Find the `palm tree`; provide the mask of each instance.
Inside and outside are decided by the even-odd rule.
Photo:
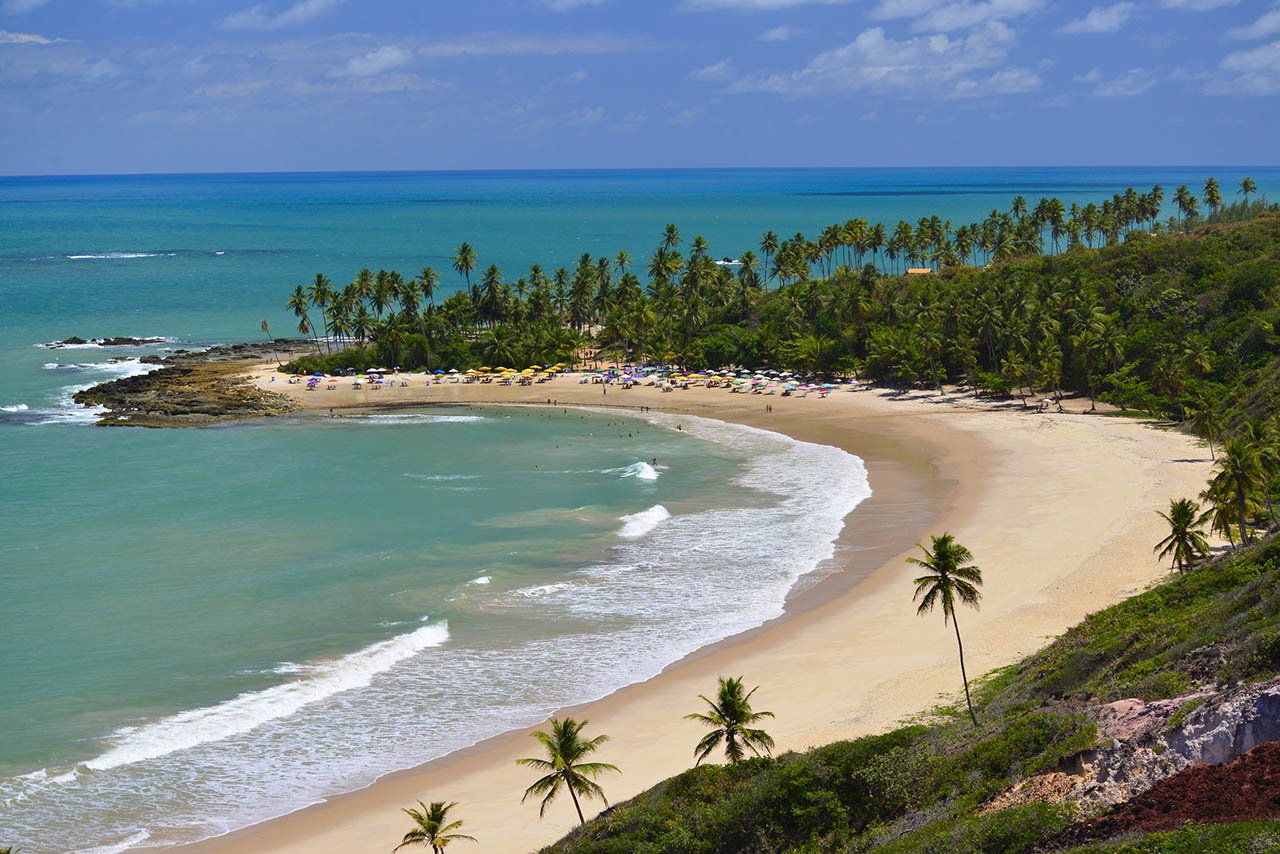
[[[468,286],[470,286],[470,273],[477,267],[477,254],[473,247],[466,241],[459,245],[452,262],[453,269],[464,276]]]
[[[1189,567],[1195,560],[1208,554],[1209,546],[1202,531],[1198,527],[1203,521],[1199,505],[1189,499],[1185,498],[1171,501],[1169,513],[1155,511],[1170,524],[1171,533],[1154,547],[1153,551],[1159,551],[1159,559],[1172,555],[1173,559],[1172,566],[1180,571]]]
[[[1257,192],[1257,187],[1255,182],[1252,178],[1246,177],[1240,181],[1238,194],[1244,196],[1244,202],[1247,209],[1249,195]]]
[[[661,244],[662,247],[668,250],[673,250],[680,244],[681,237],[678,225],[671,223],[665,226],[663,238]]]
[[[1188,420],[1192,429],[1196,436],[1205,440],[1209,445],[1212,459],[1217,460],[1213,442],[1220,434],[1222,430],[1222,423],[1221,418],[1216,409],[1211,405],[1205,404],[1194,409],[1189,413]]]
[[[525,791],[522,802],[535,795],[543,796],[540,808],[540,817],[545,814],[547,807],[560,792],[562,787],[567,788],[572,799],[581,824],[586,824],[579,801],[579,795],[585,798],[598,797],[608,805],[602,787],[592,779],[605,771],[620,772],[616,766],[605,763],[579,761],[609,739],[604,734],[588,740],[580,739],[580,733],[589,721],[578,722],[571,718],[559,719],[551,718],[551,732],[537,731],[531,735],[544,746],[548,758],[524,758],[516,760],[517,764],[548,772],[536,781]]]
[[[926,556],[922,559],[910,557],[907,562],[928,569],[927,574],[914,579],[915,591],[912,601],[919,601],[917,614],[921,616],[932,611],[936,605],[941,604],[945,623],[950,622],[955,629],[967,706],[973,725],[977,726],[976,716],[973,710],[964,663],[962,643],[955,612],[956,601],[979,608],[981,596],[978,588],[982,585],[981,569],[969,563],[973,557],[969,549],[956,542],[948,532],[932,538],[932,553],[922,545],[918,546]]]
[[[1181,185],[1176,189],[1174,200],[1175,204],[1179,209],[1182,215],[1182,221],[1184,226],[1197,215],[1198,203],[1195,197],[1185,185]]]
[[[1251,505],[1264,476],[1263,466],[1257,448],[1244,437],[1232,437],[1222,444],[1223,458],[1219,463],[1221,469],[1211,481],[1206,495],[1217,496],[1220,500],[1233,502],[1238,532],[1242,546],[1249,542],[1246,526]]]
[[[1212,212],[1216,212],[1222,203],[1222,199],[1219,185],[1215,178],[1209,177],[1205,182],[1203,188],[1203,199],[1205,204]]]
[[[749,700],[758,688],[745,693],[741,677],[731,678],[719,677],[717,697],[714,701],[704,695],[698,695],[709,707],[708,713],[694,713],[684,716],[689,720],[696,720],[714,729],[702,738],[694,750],[698,765],[723,742],[726,757],[732,765],[743,761],[747,749],[757,756],[768,755],[774,746],[773,739],[762,730],[749,726],[766,717],[774,717],[772,712],[753,712]]]
[[[402,810],[412,818],[416,826],[404,835],[402,841],[393,851],[412,845],[430,846],[434,854],[442,854],[449,843],[458,840],[476,841],[472,836],[454,832],[464,824],[461,820],[447,822],[448,813],[457,803],[433,802],[429,807],[419,801],[419,809],[410,808]]]

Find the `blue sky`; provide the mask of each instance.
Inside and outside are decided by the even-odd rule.
[[[1124,164],[1276,164],[1280,123],[1280,0],[1127,0],[1097,4],[1059,0],[259,0],[0,0],[0,174],[119,172],[718,166]]]

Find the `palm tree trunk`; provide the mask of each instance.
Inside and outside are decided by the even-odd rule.
[[[582,812],[578,799],[571,783],[565,782],[569,791],[580,820],[580,825],[585,824],[585,819]]]
[[[1245,525],[1246,521],[1246,501],[1243,488],[1237,483],[1237,501],[1239,512],[1239,529],[1242,546],[1248,544]]]
[[[959,652],[959,657],[963,680],[967,706],[973,725],[977,727],[976,716],[972,706],[963,655],[963,648],[956,618],[953,611],[951,617],[957,640]]]

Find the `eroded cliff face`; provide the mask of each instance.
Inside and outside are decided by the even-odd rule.
[[[1169,700],[1146,703],[1133,698],[1108,704],[1096,710],[1101,747],[1076,755],[1053,770],[1027,779],[987,804],[984,813],[1034,801],[1075,803],[1085,817],[1095,815],[1142,795],[1160,782],[1194,765],[1230,763],[1261,744],[1280,740],[1280,678],[1220,691],[1200,691]]]

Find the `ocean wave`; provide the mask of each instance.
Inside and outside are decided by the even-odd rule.
[[[19,404],[0,406],[0,412],[13,413],[27,412],[29,408],[27,404],[19,403]]]
[[[135,259],[157,257],[176,257],[177,253],[173,252],[160,253],[156,252],[135,252],[119,251],[115,252],[74,254],[63,256],[68,260],[114,260]]]
[[[150,838],[150,833],[145,830],[141,830],[117,842],[90,848],[80,849],[79,854],[118,854],[141,844]]]
[[[144,336],[111,336],[117,339],[128,339],[141,342],[137,344],[107,344],[108,338],[94,338],[86,340],[81,343],[64,343],[64,341],[54,341],[38,343],[32,346],[43,349],[96,349],[112,347],[128,347],[132,349],[167,344],[179,343],[181,339],[169,336],[142,335]],[[193,351],[204,349],[193,347]]]
[[[425,474],[405,473],[404,476],[408,478],[434,482],[442,482],[479,479],[479,475],[456,474],[438,475]]]
[[[491,576],[480,576],[467,583],[471,585],[487,585],[491,584],[492,580]]]
[[[483,416],[469,415],[444,415],[424,413],[396,413],[392,414],[372,414],[353,416],[347,420],[386,425],[434,423],[473,423],[489,420]]]
[[[251,731],[268,722],[294,714],[306,706],[339,693],[366,686],[378,675],[427,648],[443,645],[449,638],[447,624],[427,624],[413,632],[382,641],[338,659],[305,666],[302,678],[259,691],[245,693],[217,705],[183,712],[139,727],[120,730],[116,734],[114,746],[99,756],[82,764],[91,770],[102,771],[149,760]]]
[[[659,503],[643,511],[619,517],[623,525],[619,532],[619,536],[629,539],[639,538],[653,530],[664,521],[670,518],[671,514],[666,507]]]
[[[603,470],[602,473],[617,474],[621,477],[633,477],[638,480],[651,481],[657,480],[660,475],[657,469],[648,462],[640,461],[627,466]]]

